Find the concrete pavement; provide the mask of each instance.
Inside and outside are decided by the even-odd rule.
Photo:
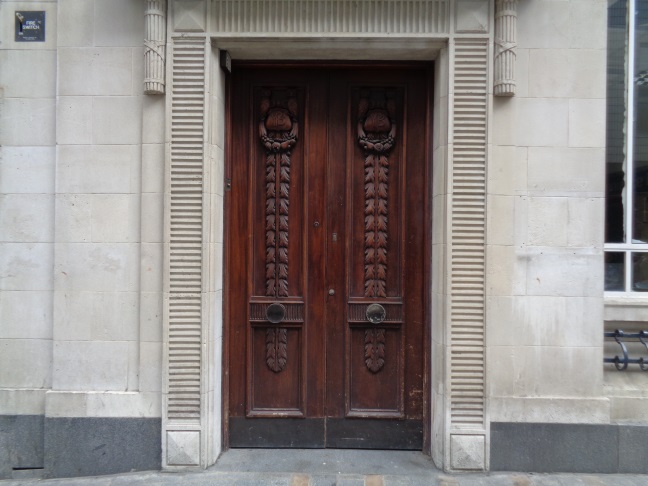
[[[417,486],[633,486],[648,486],[648,475],[558,474],[494,473],[447,474],[435,468],[429,457],[418,452],[346,450],[298,450],[238,449],[225,452],[214,466],[205,471],[173,473],[163,472],[137,472],[108,476],[76,478],[48,479],[29,478],[0,481],[0,486],[37,485],[58,486],[163,486],[180,485],[203,486]],[[15,471],[19,475],[29,475],[34,473]]]

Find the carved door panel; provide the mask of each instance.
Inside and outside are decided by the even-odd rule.
[[[422,449],[426,374],[425,323],[429,215],[427,158],[428,123],[427,73],[421,68],[324,69],[250,68],[239,66],[231,77],[230,90],[228,171],[232,182],[227,196],[228,214],[227,268],[227,340],[228,438],[231,447],[328,447]]]

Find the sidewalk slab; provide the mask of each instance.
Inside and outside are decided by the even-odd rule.
[[[0,481],[0,486],[170,486],[174,485],[193,486],[648,486],[648,475],[612,474],[532,474],[512,472],[448,474],[435,468],[429,457],[419,452],[399,451],[327,450],[293,450],[233,449],[223,454],[214,466],[205,471],[177,472],[150,471],[107,476],[49,479],[26,478]]]

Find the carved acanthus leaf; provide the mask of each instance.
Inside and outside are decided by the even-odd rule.
[[[266,363],[269,369],[276,373],[278,373],[285,368],[287,361],[287,328],[274,327],[272,328],[268,328],[266,332]]]
[[[289,205],[290,189],[290,150],[297,142],[298,126],[296,114],[297,108],[296,96],[294,90],[277,89],[264,91],[261,102],[261,118],[259,124],[259,136],[266,153],[265,182],[266,212],[266,296],[285,297],[289,296],[288,283]]]
[[[383,368],[385,361],[385,329],[377,328],[370,328],[365,330],[365,363],[367,367],[371,372],[376,373]]]
[[[364,175],[365,209],[365,229],[364,242],[365,250],[364,275],[365,297],[387,297],[386,287],[388,235],[388,206],[389,162],[388,155],[395,142],[396,132],[394,92],[386,90],[363,90],[359,104],[358,136],[359,144],[365,150]]]

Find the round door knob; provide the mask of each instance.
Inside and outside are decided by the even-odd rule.
[[[333,289],[329,289],[328,294],[332,296],[333,295],[335,295],[335,290]]]
[[[386,316],[386,311],[384,307],[379,304],[375,303],[368,306],[366,310],[366,316],[367,320],[373,324],[380,324],[385,320]]]
[[[286,309],[284,305],[277,303],[273,303],[268,306],[266,310],[266,317],[268,321],[274,324],[277,324],[284,320],[286,313]]]

